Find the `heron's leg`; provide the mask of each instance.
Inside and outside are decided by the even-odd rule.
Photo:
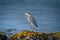
[[[31,23],[31,25],[30,23],[32,31],[36,31],[34,30],[36,29],[34,24]]]
[[[32,31],[35,31],[36,28],[35,27],[31,27]]]

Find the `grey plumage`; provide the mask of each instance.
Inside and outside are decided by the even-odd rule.
[[[36,21],[33,16],[32,17],[29,13],[25,13],[26,17],[28,21],[32,27],[32,28],[37,27],[39,26],[37,24]]]
[[[30,17],[30,22],[34,24],[37,28],[38,27],[35,19],[31,16]]]

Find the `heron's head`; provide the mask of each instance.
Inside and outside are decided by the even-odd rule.
[[[26,16],[30,16],[30,13],[25,13]]]

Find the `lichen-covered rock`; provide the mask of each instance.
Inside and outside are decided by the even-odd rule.
[[[20,39],[31,38],[34,36],[35,38],[39,36],[40,35],[42,34],[38,32],[36,32],[25,30],[21,32],[20,32],[17,34],[11,37],[11,39],[16,39],[14,40]]]
[[[60,37],[60,32],[56,32],[53,34],[57,37]]]
[[[20,32],[19,33],[12,36],[11,39],[12,40],[60,40],[60,33],[59,32],[51,33],[46,33],[36,32],[25,30]]]

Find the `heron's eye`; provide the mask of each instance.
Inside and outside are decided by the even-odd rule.
[[[28,14],[30,14],[29,12]]]

